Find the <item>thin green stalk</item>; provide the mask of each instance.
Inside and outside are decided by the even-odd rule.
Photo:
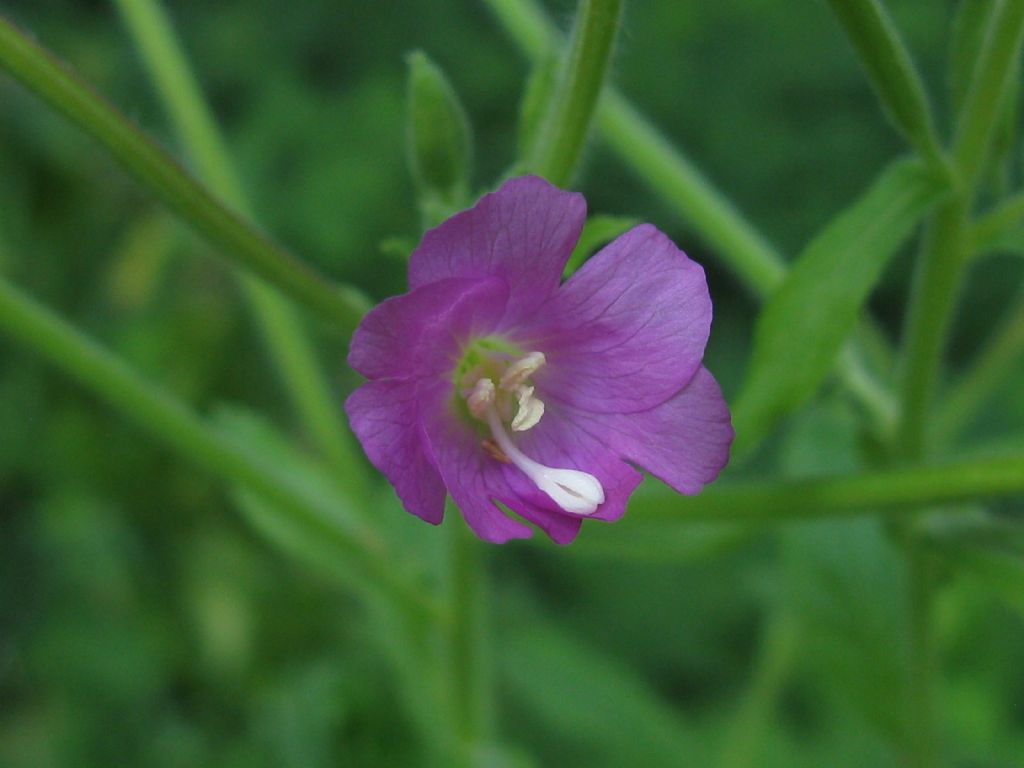
[[[411,614],[431,613],[434,609],[415,585],[407,579],[374,532],[362,526],[339,527],[328,512],[319,508],[303,487],[269,463],[260,461],[206,424],[178,399],[144,378],[122,360],[0,278],[0,331],[32,350],[188,460],[231,483],[237,483],[266,499],[345,552],[354,571],[371,587],[380,591]]]
[[[534,148],[533,157],[528,159],[528,167],[560,187],[570,183],[583,151],[607,72],[621,13],[621,0],[581,0],[579,6],[567,56],[556,88],[548,106],[549,110]]]
[[[909,601],[909,625],[908,704],[908,764],[914,768],[934,768],[940,764],[938,744],[939,730],[936,723],[935,702],[935,684],[937,665],[933,619],[934,578],[929,557],[922,542],[915,541],[908,543]]]
[[[63,64],[5,19],[0,16],[0,65],[26,87],[97,140],[129,173],[231,259],[350,334],[368,307],[366,299],[354,289],[333,284],[275,243],[222,203],[151,140],[78,78]]]
[[[771,617],[762,635],[755,665],[750,676],[750,683],[723,740],[724,746],[718,764],[722,768],[746,768],[760,764],[766,735],[773,724],[782,692],[795,664],[800,643],[800,628],[796,619],[788,613],[779,612]]]
[[[939,166],[944,166],[943,154],[935,131],[931,108],[922,80],[885,7],[877,0],[827,0],[851,41],[883,106],[898,129],[923,158]]]
[[[971,227],[971,242],[972,250],[977,256],[990,250],[999,243],[1001,239],[1020,227],[1024,222],[1024,193],[1018,193],[1002,201],[1002,202],[992,210],[977,219]]]
[[[947,445],[957,438],[1021,358],[1024,353],[1024,299],[1020,299],[974,360],[968,373],[954,385],[943,402],[936,420],[935,439],[941,445]]]
[[[220,132],[204,99],[168,17],[158,0],[116,0],[126,23],[181,141],[212,191],[247,216],[251,217],[251,209]],[[306,429],[321,451],[358,489],[364,485],[359,462],[351,437],[340,416],[340,411],[299,318],[287,302],[263,282],[242,274],[244,290],[297,413]]]
[[[910,519],[920,507],[964,501],[1024,495],[1024,453],[1009,456],[900,467],[843,475],[765,483],[719,484],[708,487],[699,497],[653,494],[639,494],[630,502],[630,519],[634,521],[672,520],[677,521],[773,523],[877,513]]]
[[[955,161],[968,189],[972,189],[983,169],[985,160],[990,148],[1000,110],[1004,103],[1003,95],[1013,75],[1015,62],[1024,36],[1024,0],[1003,0],[993,14],[972,79],[972,83],[962,110],[958,118],[953,153]]]
[[[960,195],[939,207],[926,235],[914,282],[905,335],[903,374],[900,383],[901,417],[897,435],[899,455],[906,460],[919,460],[926,452],[928,437],[926,428],[947,335],[967,256],[967,227],[968,203],[964,195]]]
[[[782,281],[786,272],[786,265],[782,257],[768,242],[685,156],[671,145],[648,121],[617,92],[609,91],[598,114],[600,133],[612,150],[624,161],[653,189],[657,192],[702,236],[755,295],[765,299]]]
[[[453,715],[458,739],[467,755],[471,756],[477,752],[488,737],[493,724],[492,684],[485,617],[487,600],[487,575],[482,543],[458,520],[449,526],[451,534],[448,556],[451,599],[451,622],[448,627],[448,661],[451,671]]]

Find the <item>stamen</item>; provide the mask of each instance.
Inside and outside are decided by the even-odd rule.
[[[519,386],[516,390],[518,405],[518,410],[510,425],[513,431],[526,431],[536,425],[544,414],[545,405],[540,399],[533,396],[534,386]]]
[[[495,387],[493,381],[489,378],[481,378],[476,381],[467,397],[467,405],[470,412],[475,418],[484,418],[485,414],[489,412],[496,399]]]
[[[525,383],[528,378],[546,363],[546,359],[544,353],[537,351],[533,351],[512,363],[503,374],[499,383],[500,388],[507,391],[513,391]]]
[[[605,501],[605,494],[599,480],[592,475],[578,470],[554,468],[543,465],[529,458],[514,445],[504,429],[496,409],[491,407],[486,410],[487,421],[495,441],[506,457],[559,506],[566,513],[584,516],[594,513],[600,504]]]

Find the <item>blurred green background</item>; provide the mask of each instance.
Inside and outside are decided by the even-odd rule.
[[[388,662],[382,630],[361,603],[257,534],[218,483],[184,463],[31,355],[0,337],[0,766],[238,766],[417,765],[422,751]],[[793,525],[767,532],[688,523],[654,532],[632,527],[628,518],[614,527],[589,526],[568,550],[539,541],[488,548],[494,580],[491,606],[501,739],[493,765],[897,766],[906,722],[893,692],[903,670],[903,569],[881,523],[871,520]],[[377,2],[174,0],[167,5],[221,125],[261,225],[327,273],[382,297],[405,290],[403,262],[379,247],[388,237],[417,238],[419,221],[404,156],[404,56],[422,48],[445,70],[466,106],[476,134],[475,179],[482,188],[513,163],[519,103],[529,68],[482,2]],[[178,223],[91,142],[6,77],[0,76],[0,271],[204,411],[239,403],[289,427],[290,412],[235,283],[204,244]],[[628,2],[612,78],[786,254],[793,254],[901,150],[835,22],[820,1]],[[942,749],[955,766],[1024,765],[1024,591],[992,591],[987,570],[945,574],[938,607]],[[138,124],[176,152],[172,131],[114,7],[109,2],[1,1],[0,10],[69,62]],[[729,396],[738,390],[756,306],[679,219],[596,142],[579,180],[592,211],[652,220],[706,267],[717,313],[707,360]],[[851,468],[858,451],[854,413],[829,391],[778,433],[750,470],[800,475]],[[951,347],[954,368],[968,359],[1016,291],[1022,275],[1021,259],[999,258],[972,274]],[[895,0],[888,4],[944,113],[944,66],[953,2]],[[1021,366],[971,436],[977,443],[1022,433],[1024,370]],[[911,264],[909,252],[894,262],[872,306],[894,338],[900,331]],[[409,518],[388,494],[379,511],[413,549],[429,551],[443,533]],[[344,340],[313,324],[340,401],[356,380],[344,367]],[[561,0],[547,6],[565,27],[574,6]]]

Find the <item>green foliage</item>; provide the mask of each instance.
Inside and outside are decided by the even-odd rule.
[[[838,217],[807,246],[763,310],[756,327],[754,349],[744,388],[734,407],[739,451],[754,445],[767,434],[773,425],[812,396],[833,366],[840,349],[851,332],[859,314],[888,263],[927,212],[947,191],[944,181],[916,160],[903,160],[889,167],[864,195]]]
[[[516,0],[439,4],[408,0],[393,14],[372,3],[309,2],[285,15],[261,0],[208,4],[118,0],[126,26],[110,25],[110,8],[64,1],[9,9],[27,36],[0,21],[0,109],[0,509],[0,764],[7,766],[375,766],[692,765],[810,767],[947,763],[1012,765],[1024,751],[1022,558],[1024,302],[1008,288],[990,296],[985,288],[1019,282],[1021,261],[987,256],[1022,251],[1018,109],[1024,2],[963,0],[951,26],[945,5],[832,0],[793,15],[766,3],[626,4],[619,54],[610,64],[619,3],[583,3],[574,35],[561,34],[538,3]],[[652,220],[707,269],[716,312],[707,361],[734,405],[740,445],[762,449],[700,496],[684,499],[649,478],[617,525],[589,525],[570,550],[535,542],[474,549],[410,517],[349,442],[338,405],[357,381],[343,364],[348,329],[374,297],[403,291],[404,262],[421,233],[505,173],[519,173],[540,156],[557,178],[577,178],[594,211],[566,273],[635,222]],[[886,429],[893,422],[944,461],[918,466]],[[930,397],[917,403],[892,386],[909,371]],[[906,160],[872,99],[872,91],[915,157]],[[957,126],[952,146],[940,147],[935,126]],[[923,85],[946,81],[949,99],[930,97]],[[931,236],[907,248],[922,221]],[[331,322],[306,323],[303,306]]]

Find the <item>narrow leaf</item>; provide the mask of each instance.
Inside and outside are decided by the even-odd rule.
[[[928,210],[944,193],[947,187],[919,161],[905,160],[893,164],[858,201],[836,218],[804,249],[778,290],[770,298],[756,325],[753,356],[746,384],[733,411],[739,447],[749,447],[765,435],[774,423],[812,397],[832,366],[859,313],[886,265]]]
[[[827,0],[857,52],[861,62],[888,115],[898,129],[924,157],[936,157],[939,151],[928,99],[920,77],[890,18],[879,0]]]

